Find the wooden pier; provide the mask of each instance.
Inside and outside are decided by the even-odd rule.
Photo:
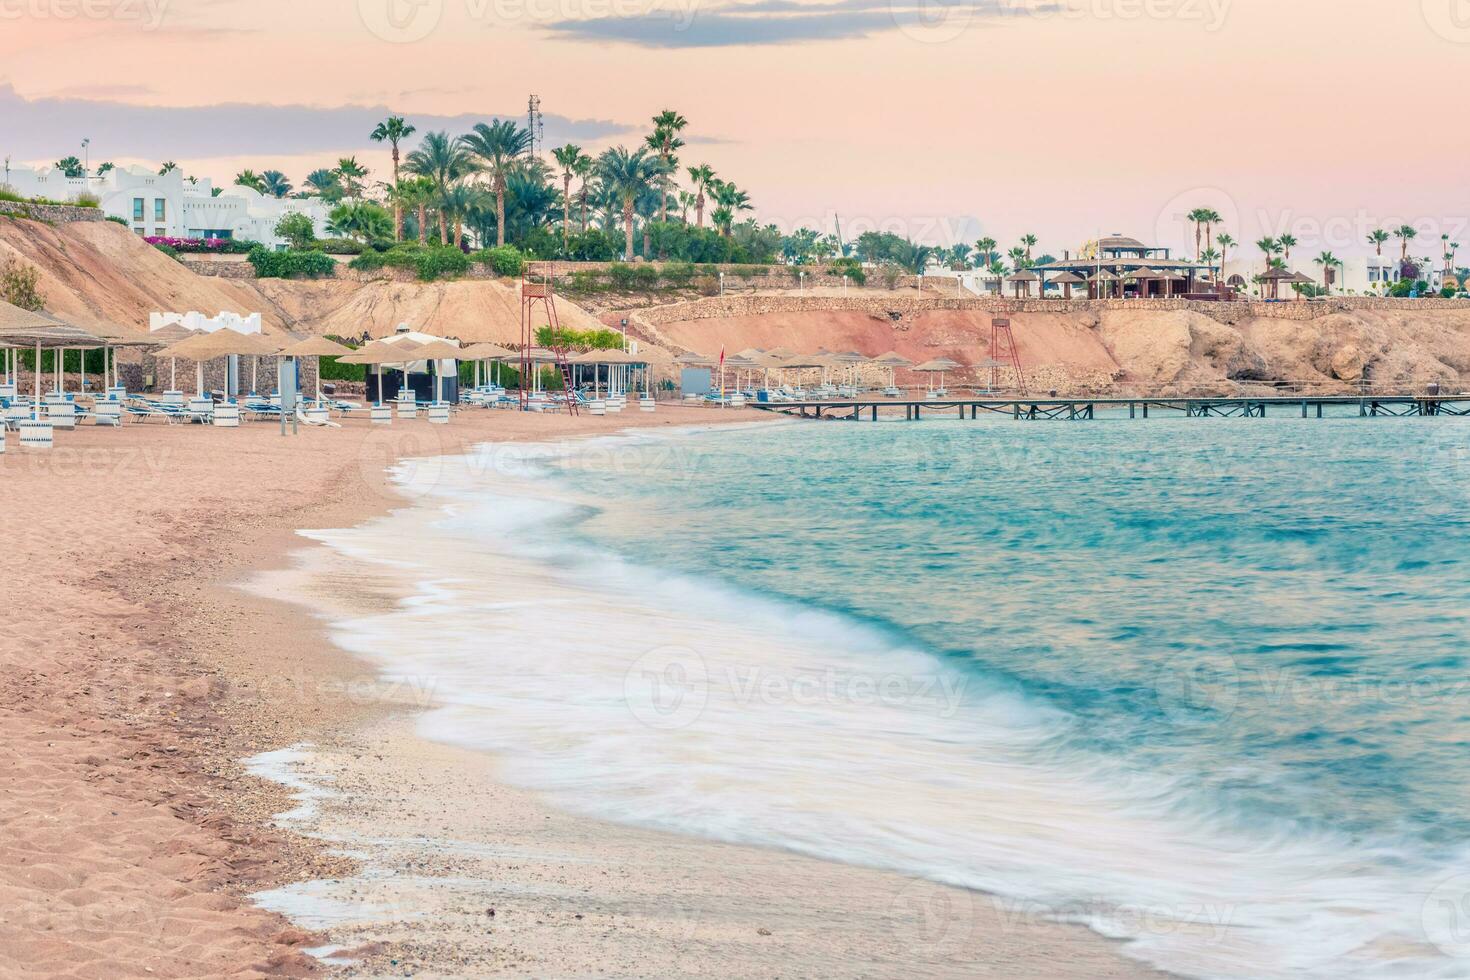
[[[1354,408],[1358,417],[1409,417],[1470,416],[1470,394],[1425,396],[1401,395],[1342,396],[1168,397],[1046,398],[998,396],[932,399],[848,399],[796,402],[746,402],[747,407],[805,418],[879,421],[880,416],[896,418],[900,410],[906,420],[947,417],[974,420],[991,414],[1021,420],[1093,420],[1107,410],[1134,420],[1154,417],[1227,418],[1299,417],[1306,418],[1340,417]],[[1330,416],[1324,416],[1324,408],[1342,410]]]

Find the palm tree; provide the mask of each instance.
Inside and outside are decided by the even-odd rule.
[[[1278,248],[1283,254],[1283,260],[1288,266],[1290,263],[1290,254],[1291,248],[1297,245],[1299,241],[1289,234],[1283,234],[1276,240]]]
[[[686,191],[680,190],[678,193],[678,201],[680,208],[680,222],[687,225],[687,218],[689,210],[696,204],[696,198],[694,194]]]
[[[987,266],[995,261],[995,250],[997,246],[996,240],[990,237],[982,237],[975,242],[975,250],[983,255],[983,262]]]
[[[263,192],[278,199],[284,198],[292,191],[293,186],[281,171],[274,170],[264,171],[260,176],[265,188]]]
[[[178,164],[173,161],[167,161],[159,168],[158,175],[161,176],[166,175],[171,172],[178,169]],[[112,165],[108,164],[106,165],[110,169]],[[99,167],[99,174],[103,172]]]
[[[1237,243],[1229,233],[1223,233],[1215,239],[1220,248],[1219,262],[1220,270],[1220,278],[1223,282],[1224,276],[1224,271],[1228,249],[1237,245]]]
[[[1202,261],[1202,239],[1203,227],[1208,218],[1210,212],[1204,208],[1197,208],[1186,214],[1186,219],[1194,223],[1196,251],[1196,262]]]
[[[1024,247],[1025,251],[1025,257],[1028,263],[1031,259],[1033,246],[1037,244],[1038,240],[1036,236],[1028,233],[1022,236],[1021,243]]]
[[[1204,240],[1207,246],[1210,241],[1213,234],[1213,225],[1219,223],[1224,220],[1219,213],[1212,209],[1206,208],[1202,209],[1205,228]]]
[[[1318,265],[1322,266],[1323,272],[1324,293],[1330,293],[1331,270],[1335,267],[1341,266],[1342,262],[1329,251],[1324,251],[1314,260]]]
[[[673,155],[676,150],[682,148],[685,144],[678,134],[689,125],[685,117],[675,111],[666,109],[653,118],[654,130],[645,140],[647,146],[658,154],[666,173],[672,173],[677,162]],[[661,188],[659,215],[660,222],[665,222],[667,217],[668,187]]]
[[[1394,237],[1400,238],[1402,247],[1401,252],[1401,263],[1407,261],[1407,252],[1410,241],[1417,237],[1417,231],[1410,225],[1405,224],[1394,232]]]
[[[1264,237],[1255,243],[1256,247],[1260,249],[1266,255],[1266,270],[1269,272],[1273,265],[1273,258],[1279,246],[1276,239],[1269,237]]]
[[[453,139],[445,132],[431,132],[425,136],[418,149],[409,154],[405,161],[407,169],[412,173],[429,181],[434,193],[434,199],[442,201],[452,185],[472,169],[472,163],[460,140]],[[441,244],[448,245],[448,225],[446,217],[441,210],[439,217],[439,225]]]
[[[608,192],[616,197],[621,207],[625,236],[625,261],[632,261],[634,248],[634,213],[638,198],[652,183],[662,170],[660,161],[643,149],[631,152],[624,147],[618,146],[605,151],[598,160],[598,168],[602,183]]]
[[[265,194],[265,184],[263,178],[250,169],[245,169],[237,174],[233,183],[236,185],[249,188]]]
[[[96,171],[96,176],[101,177],[115,169],[115,164],[109,161],[101,163]]]
[[[58,161],[52,166],[62,171],[65,177],[74,179],[86,176],[83,161],[74,156],[67,156]]]
[[[376,125],[369,138],[376,142],[386,142],[390,143],[393,172],[393,189],[397,189],[401,179],[400,152],[400,142],[417,131],[415,127],[407,123],[403,117],[391,116]],[[397,194],[391,194],[394,205],[394,241],[402,241],[403,210]]]
[[[719,181],[712,185],[715,201],[719,206],[714,217],[716,223],[720,228],[722,236],[728,238],[731,234],[732,224],[739,211],[753,210],[747,193],[737,188],[732,182]]]
[[[481,188],[461,183],[450,187],[440,200],[442,211],[453,225],[451,243],[453,247],[460,249],[463,237],[463,227],[466,220],[472,213],[485,209],[490,199]]]
[[[1367,238],[1368,244],[1375,246],[1377,256],[1381,257],[1382,253],[1383,245],[1390,240],[1391,236],[1388,232],[1382,229],[1375,229]]]
[[[580,183],[578,198],[580,209],[580,231],[585,234],[587,230],[588,201],[590,188],[589,184],[594,178],[597,168],[597,159],[585,154],[578,159],[573,172],[578,176]]]
[[[434,183],[430,178],[422,176],[414,176],[407,180],[400,182],[393,195],[399,207],[416,211],[418,239],[420,244],[427,244],[427,211],[430,204],[438,198],[438,192]]]
[[[335,172],[347,197],[356,199],[361,197],[362,189],[362,184],[370,171],[359,164],[354,157],[339,158]]]
[[[702,229],[704,212],[706,201],[706,190],[716,179],[715,171],[707,164],[703,164],[688,168],[687,172],[695,193],[696,226]]]
[[[571,197],[570,192],[570,183],[576,174],[579,163],[585,155],[579,146],[568,144],[553,150],[553,158],[562,169],[563,189],[563,222],[562,226],[563,248],[567,249],[569,238]]]
[[[520,158],[530,150],[532,139],[530,131],[509,120],[493,120],[491,124],[478,124],[461,141],[475,168],[489,175],[496,200],[497,230],[497,246],[505,245],[505,197],[507,176],[522,163]]]
[[[342,191],[340,183],[333,171],[326,169],[317,169],[308,174],[305,180],[305,185],[313,189],[325,200],[332,201],[340,199]]]

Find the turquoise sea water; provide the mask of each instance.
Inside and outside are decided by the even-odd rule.
[[[433,650],[386,660],[391,669],[438,677],[450,703],[424,722],[428,735],[508,753],[511,776],[582,812],[897,870],[994,894],[1013,912],[1079,922],[1126,941],[1127,953],[1188,976],[1470,977],[1470,681],[1464,640],[1470,635],[1470,423],[1454,420],[1265,420],[1061,423],[959,422],[788,425],[605,440],[573,450],[492,450],[421,478],[426,517],[411,531],[458,541],[462,575],[433,577],[406,611],[344,627],[342,640],[364,651],[393,647],[392,629],[425,638]],[[333,539],[356,556],[393,551],[390,525]]]

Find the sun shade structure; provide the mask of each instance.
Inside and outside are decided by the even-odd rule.
[[[1069,271],[1065,271],[1053,277],[1050,281],[1053,284],[1062,285],[1064,292],[1064,299],[1072,299],[1072,286],[1085,284],[1086,280],[1074,273]]]
[[[1029,297],[1030,283],[1042,281],[1036,273],[1029,270],[1022,270],[1005,277],[1004,281],[1013,284],[1016,297],[1020,298],[1023,288]]]
[[[460,359],[467,361],[506,360],[514,359],[518,357],[515,352],[491,343],[478,343],[462,349],[460,353]]]
[[[318,357],[327,356],[340,357],[353,353],[350,348],[324,337],[312,337],[292,344],[277,352],[278,356],[289,357]]]
[[[102,339],[78,327],[56,321],[44,314],[32,313],[6,303],[0,304],[0,342],[8,345],[34,347],[36,356],[36,369],[34,373],[34,391],[33,420],[39,423],[41,406],[41,383],[40,356],[43,349],[58,349],[99,347],[103,345]]]

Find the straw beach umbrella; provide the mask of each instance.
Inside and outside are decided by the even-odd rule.
[[[416,360],[424,360],[431,366],[435,379],[435,405],[444,404],[442,384],[443,371],[440,363],[445,360],[453,360],[457,363],[461,355],[461,348],[445,340],[435,340],[421,346],[414,352]]]
[[[294,358],[313,357],[318,359],[317,368],[316,399],[319,404],[322,399],[322,381],[320,363],[320,358],[324,356],[341,357],[352,353],[351,349],[324,337],[312,337],[290,345],[279,351],[277,356]]]
[[[62,350],[69,347],[100,346],[101,339],[77,327],[59,322],[42,313],[33,313],[0,300],[0,342],[13,346],[35,347],[35,356],[33,420],[39,422],[41,401],[41,351],[45,349]]]
[[[275,355],[276,346],[261,335],[240,333],[229,328],[206,333],[196,333],[177,343],[160,351],[158,355],[195,361],[197,393],[201,400],[205,397],[203,367],[205,362],[230,355],[249,356]]]
[[[1013,284],[1016,298],[1020,299],[1023,284],[1029,297],[1029,287],[1031,282],[1040,282],[1040,278],[1036,273],[1029,270],[1022,270],[1006,277],[1005,282]]]
[[[932,375],[936,373],[940,376],[939,390],[944,390],[945,374],[949,371],[962,367],[959,363],[946,358],[938,358],[913,367],[914,371],[931,375],[929,389],[931,391],[935,390],[932,381]]]
[[[381,379],[383,367],[391,365],[402,365],[405,389],[407,385],[407,367],[413,358],[405,358],[423,345],[410,339],[404,339],[392,344],[386,340],[377,340],[339,359],[340,363],[344,363],[377,367],[379,379],[377,405],[382,406],[383,387]]]
[[[489,342],[484,342],[471,345],[461,350],[460,360],[475,363],[475,383],[477,388],[481,382],[483,364],[488,361],[501,362],[516,359],[517,355],[512,351]]]
[[[1086,282],[1083,278],[1069,271],[1064,271],[1056,276],[1050,281],[1054,284],[1059,284],[1063,286],[1064,294],[1064,299],[1069,300],[1072,298],[1072,287],[1075,285],[1080,285]]]

